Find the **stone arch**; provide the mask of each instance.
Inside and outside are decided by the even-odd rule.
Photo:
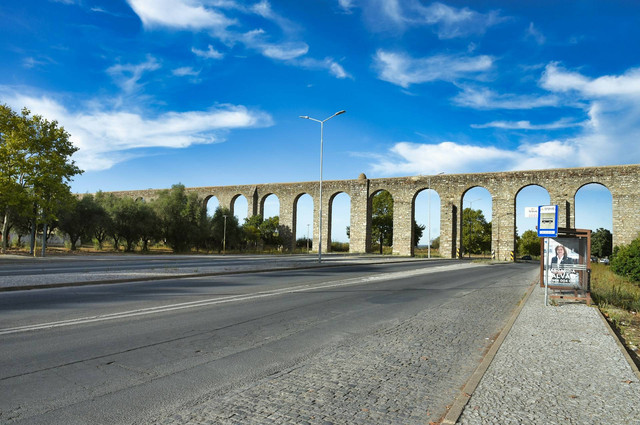
[[[301,238],[312,237],[311,231],[313,229],[315,216],[314,213],[314,200],[311,194],[303,192],[296,195],[293,200],[292,219],[292,229],[294,248],[296,248],[295,243]],[[303,217],[305,222],[298,223]]]
[[[373,252],[373,248],[377,248],[377,252],[384,252],[384,242],[388,243],[389,239],[391,242],[391,247],[393,247],[393,231],[395,222],[394,218],[394,214],[391,214],[391,222],[384,223],[380,228],[381,231],[378,230],[375,222],[374,200],[376,197],[381,195],[385,192],[390,195],[392,207],[393,205],[394,197],[390,189],[384,188],[379,188],[376,190],[372,191],[368,199],[368,216],[367,220],[370,225],[368,230],[369,234],[370,244],[369,251]],[[392,235],[388,235],[390,231]]]
[[[240,225],[242,225],[245,219],[252,215],[249,210],[249,205],[248,198],[244,195],[239,193],[232,196],[230,203],[230,213],[237,217]]]
[[[574,195],[574,222],[576,228],[586,228],[595,231],[600,227],[607,229],[613,233],[613,193],[607,185],[599,182],[591,182],[580,185]],[[599,211],[601,217],[599,219],[593,216],[594,211]],[[606,215],[603,220],[604,213]],[[609,213],[606,214],[607,209]],[[597,209],[592,207],[598,207]]]
[[[279,216],[281,207],[279,198],[274,192],[269,192],[263,196],[260,200],[259,207],[259,213],[262,217],[264,219],[275,216]],[[278,208],[275,207],[275,203],[271,205],[267,199],[267,198],[274,197],[278,203]],[[277,214],[273,214],[276,210]],[[265,216],[268,212],[269,216]],[[265,210],[267,211],[265,214]]]
[[[346,226],[352,227],[352,217],[351,210],[352,204],[351,195],[345,191],[337,191],[330,196],[328,202],[327,231],[328,237],[327,244],[330,251],[333,240],[338,239],[337,235],[340,234],[346,236]],[[342,200],[346,201],[345,197],[348,198],[348,206],[346,206]],[[345,210],[348,217],[346,221],[343,218]],[[339,214],[336,214],[336,198],[338,202],[337,209]],[[351,251],[351,246],[349,246],[349,250]]]
[[[460,197],[460,211],[458,219],[459,226],[458,231],[459,236],[458,241],[459,252],[456,252],[456,256],[462,257],[463,253],[471,254],[472,253],[477,254],[476,250],[480,249],[480,255],[489,255],[489,251],[493,250],[490,242],[485,249],[474,246],[471,250],[466,247],[464,242],[466,235],[464,232],[464,225],[465,209],[469,208],[473,210],[481,210],[484,217],[488,224],[493,222],[493,204],[495,197],[489,187],[480,184],[476,184],[468,187],[463,191]],[[486,235],[492,239],[492,235]],[[477,231],[482,231],[482,229],[477,229]]]
[[[440,232],[441,204],[442,201],[439,192],[432,187],[430,189],[428,186],[418,189],[415,193],[412,199],[411,212],[412,223],[416,223],[418,226],[425,225],[421,240],[427,245],[427,257],[431,257],[432,251],[431,244],[434,238],[439,238]],[[411,255],[415,254],[415,246],[421,242],[416,240],[417,243],[412,243],[415,239],[415,229],[412,225],[411,236],[412,245],[411,250]]]
[[[224,207],[224,205],[221,205],[220,201],[218,197],[214,195],[209,195],[204,198],[202,206],[206,209],[208,217],[209,216],[213,216],[215,212],[215,210],[219,207]]]

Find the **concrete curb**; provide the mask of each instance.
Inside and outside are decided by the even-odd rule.
[[[466,383],[463,388],[450,407],[441,423],[444,425],[453,425],[457,422],[469,400],[489,367],[506,337],[516,321],[534,289],[538,283],[536,279],[530,286],[524,298],[516,309],[499,335],[489,349],[480,364]]]
[[[608,331],[616,342],[626,360],[630,366],[633,372],[640,381],[640,371],[628,352],[625,346],[620,339],[618,335],[611,326],[606,318],[597,306],[594,306],[597,310]]]

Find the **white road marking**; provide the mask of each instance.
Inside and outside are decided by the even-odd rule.
[[[83,324],[155,314],[214,305],[265,298],[285,294],[303,292],[361,284],[402,278],[464,268],[478,267],[482,264],[467,263],[439,266],[408,271],[385,273],[336,281],[318,285],[309,284],[269,291],[264,291],[249,295],[238,295],[214,298],[197,301],[187,302],[127,311],[52,322],[10,328],[0,329],[0,335],[4,335]]]

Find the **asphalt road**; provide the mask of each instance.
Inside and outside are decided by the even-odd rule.
[[[235,275],[0,293],[0,423],[36,424],[139,423],[167,415],[201,398],[211,399],[287,368],[313,360],[320,352],[372,333],[424,311],[450,303],[464,303],[467,294],[482,292],[499,282],[514,282],[503,290],[510,291],[508,299],[517,300],[529,283],[524,277],[535,267],[523,264],[477,266],[467,263],[433,261],[281,271]],[[506,321],[515,304],[506,306],[488,324],[486,335],[494,334],[497,325]],[[479,335],[474,352],[483,350],[483,338]],[[470,363],[478,362],[477,356],[470,356]],[[425,338],[441,338],[441,335],[425,335]],[[486,320],[466,316],[465,320]]]

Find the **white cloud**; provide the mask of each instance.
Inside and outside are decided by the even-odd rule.
[[[532,38],[539,45],[543,45],[546,41],[546,37],[534,26],[533,22],[531,22],[526,32],[527,37]]]
[[[343,10],[343,11],[347,13],[351,13],[353,8],[355,7],[354,2],[353,0],[338,0],[339,5]]]
[[[581,126],[585,123],[578,123],[565,118],[551,123],[543,124],[531,124],[531,122],[527,120],[515,121],[494,121],[484,124],[472,124],[471,127],[479,129],[488,128],[496,128],[512,130],[550,130],[567,128]]]
[[[492,67],[493,59],[487,55],[475,56],[453,55],[438,55],[422,58],[415,58],[403,53],[378,50],[374,59],[374,66],[378,72],[378,78],[406,88],[413,84],[417,84],[439,80],[454,81],[463,78],[475,78],[480,73],[488,70]]]
[[[150,56],[148,56],[145,62],[138,64],[117,64],[108,68],[107,71],[118,85],[125,93],[130,94],[138,90],[140,86],[139,82],[145,72],[152,71],[159,69],[160,65],[156,59]]]
[[[234,129],[264,127],[272,125],[272,119],[270,115],[257,110],[252,110],[240,105],[221,105],[202,111],[168,112],[157,115],[152,115],[137,111],[101,109],[80,105],[76,112],[70,110],[61,103],[48,96],[30,96],[11,88],[0,87],[0,93],[9,105],[18,110],[25,106],[29,108],[33,114],[39,114],[51,120],[56,119],[70,134],[72,143],[80,149],[73,157],[84,171],[107,169],[119,162],[140,154],[138,150],[144,148],[185,148],[194,144],[205,144],[222,142],[225,134]]]
[[[206,59],[221,59],[224,55],[220,52],[213,48],[213,46],[209,44],[207,50],[200,50],[193,47],[191,50],[195,55]]]
[[[561,105],[561,100],[558,96],[545,94],[537,96],[529,95],[503,94],[499,94],[487,88],[476,88],[465,86],[453,99],[457,105],[478,109],[530,109],[544,107],[555,107]]]
[[[407,28],[428,26],[433,27],[434,31],[440,39],[451,39],[484,34],[488,28],[506,20],[496,11],[491,11],[487,13],[482,13],[466,8],[455,8],[439,2],[434,2],[425,7],[420,0],[370,0],[361,3],[364,15],[369,27],[376,31],[385,31],[391,29],[403,31]],[[351,2],[347,2],[350,8],[346,10],[351,10],[353,7]]]
[[[540,81],[541,86],[555,93],[540,97],[508,95],[498,95],[488,90],[467,90],[463,93],[466,105],[481,108],[499,108],[528,109],[540,106],[574,106],[580,102],[584,105],[590,118],[581,124],[564,119],[548,124],[535,125],[526,120],[513,122],[497,121],[473,127],[480,128],[491,127],[509,129],[543,130],[575,126],[578,130],[575,135],[566,138],[535,142],[524,140],[514,149],[469,145],[449,141],[437,144],[397,143],[389,150],[388,155],[377,157],[372,169],[384,175],[430,174],[444,170],[448,173],[465,172],[483,172],[497,170],[514,170],[640,163],[640,72],[636,67],[621,74],[589,78],[577,72],[565,70],[554,63],[549,65]]]
[[[227,46],[232,46],[238,43],[271,59],[282,61],[290,65],[314,69],[325,69],[338,78],[346,78],[347,72],[338,64],[311,58],[304,61],[296,60],[308,54],[309,47],[305,42],[291,39],[291,34],[296,32],[298,26],[273,10],[269,1],[264,0],[247,7],[243,3],[230,0],[127,0],[146,28],[167,28],[193,31],[208,30],[210,36],[219,40]],[[261,28],[240,31],[244,24],[254,19],[244,21],[245,15],[260,17],[278,25],[286,35],[282,41],[273,42],[270,34]],[[209,59],[221,59],[224,55],[209,45],[206,51],[192,47],[191,51],[198,56]],[[236,11],[240,15],[233,19],[226,16],[223,11]],[[314,60],[316,65],[309,66]]]
[[[331,58],[326,58],[323,60],[318,60],[311,58],[303,58],[298,61],[298,66],[310,69],[326,69],[333,75],[337,78],[342,79],[349,78],[353,77],[348,73],[345,70],[340,64],[336,62]]]
[[[145,27],[167,27],[177,29],[188,29],[195,30],[206,29],[218,31],[223,30],[235,22],[211,8],[207,8],[193,1],[185,0],[127,0],[131,7],[141,19]]]
[[[418,18],[413,18],[415,23],[423,23],[436,26],[438,37],[442,39],[448,39],[468,36],[474,34],[483,34],[487,28],[496,24],[504,20],[495,10],[485,14],[480,13],[467,8],[458,9],[438,2],[437,1],[426,7],[417,2],[413,5],[418,14]]]
[[[560,92],[575,91],[581,93],[584,97],[591,98],[607,97],[614,96],[633,97],[640,96],[640,68],[633,68],[629,70],[622,75],[616,76],[608,75],[593,79],[586,77],[579,73],[568,71],[558,66],[558,63],[550,63],[546,68],[541,80],[541,86],[547,90]]]
[[[190,67],[181,67],[176,69],[172,70],[172,74],[175,76],[198,76],[200,73],[200,71],[197,71]]]

